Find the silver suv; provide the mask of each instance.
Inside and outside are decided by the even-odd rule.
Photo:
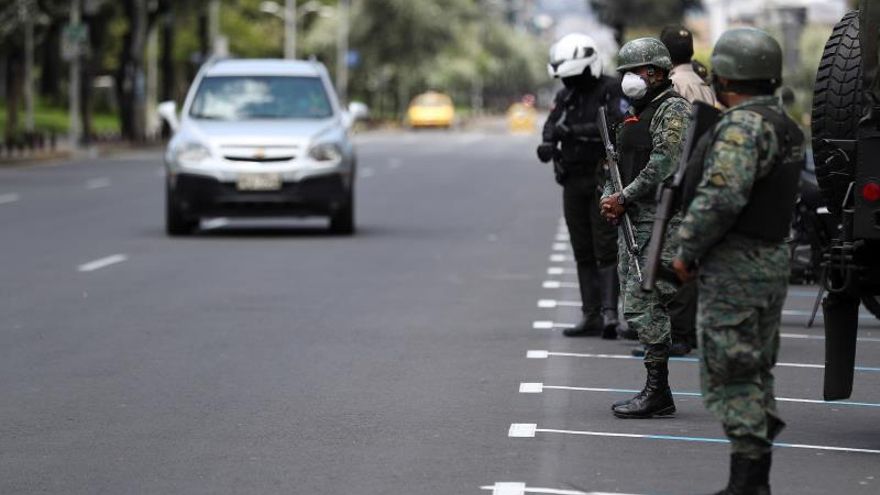
[[[159,104],[159,113],[175,132],[167,147],[164,159],[167,171],[166,192],[166,230],[169,235],[186,235],[198,228],[200,218],[212,216],[329,216],[331,231],[348,235],[354,232],[354,184],[356,157],[348,133],[356,114],[341,109],[325,67],[318,62],[260,59],[225,59],[207,63],[196,77],[188,93],[179,119],[174,101]]]

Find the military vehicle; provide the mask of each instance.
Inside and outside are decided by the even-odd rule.
[[[848,399],[852,391],[860,303],[880,317],[880,72],[878,29],[880,25],[880,0],[861,0],[857,11],[848,12],[835,27],[825,46],[816,79],[812,113],[812,141],[817,182],[835,230],[824,248],[823,263],[823,287],[828,292],[822,301],[826,338],[824,396],[826,400]]]

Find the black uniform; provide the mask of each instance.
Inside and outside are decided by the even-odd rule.
[[[605,153],[597,123],[599,107],[606,106],[609,124],[613,126],[620,121],[627,104],[623,98],[618,79],[609,77],[594,78],[586,75],[565,80],[567,87],[559,91],[555,99],[555,104],[543,128],[544,154],[541,158],[545,160],[548,147],[552,144],[555,164],[556,180],[562,185],[564,214],[577,266],[582,302],[582,310],[586,318],[598,316],[601,310],[613,312],[615,325],[619,288],[617,278],[617,229],[600,216],[599,200],[604,179],[603,161]]]

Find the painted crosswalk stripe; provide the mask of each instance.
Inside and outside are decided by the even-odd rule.
[[[612,438],[619,438],[661,440],[702,443],[729,444],[728,440],[723,438],[697,437],[673,435],[641,434],[597,431],[586,431],[542,428],[538,428],[536,423],[514,423],[509,427],[508,436],[512,438],[533,438],[539,433],[561,434],[581,436],[588,436]],[[820,445],[800,444],[777,442],[773,447],[828,451],[873,454],[880,454],[880,450]]]
[[[560,242],[557,242],[553,244],[552,249],[555,251],[567,251],[569,248],[569,244]]]
[[[782,311],[782,316],[803,317],[807,318],[811,317],[812,313],[811,311],[799,310],[786,310],[788,309]],[[876,320],[876,317],[868,313],[860,312],[857,318],[864,320]],[[818,320],[822,320],[823,316],[821,312],[818,312],[816,319]]]
[[[91,272],[116,264],[124,262],[128,260],[128,256],[124,254],[116,254],[79,265],[77,269],[80,272]]]
[[[546,359],[552,357],[567,357],[580,358],[603,359],[632,360],[642,361],[643,357],[636,357],[631,355],[617,354],[582,353],[560,352],[554,352],[543,350],[529,350],[527,353],[527,358],[532,359]],[[778,362],[775,367],[819,369],[825,369],[823,364]],[[673,362],[687,362],[696,363],[700,359],[693,357],[672,357],[668,359]],[[880,372],[880,367],[855,366],[855,371],[872,372]]]
[[[543,393],[544,390],[551,390],[574,391],[608,393],[633,394],[639,393],[639,390],[631,389],[606,388],[594,387],[560,386],[548,385],[538,382],[524,382],[520,384],[519,392],[525,394],[534,394]],[[828,401],[812,399],[777,397],[776,400],[782,402],[809,404],[817,404],[833,406],[864,407],[869,407],[880,408],[880,403],[859,402],[849,401]],[[695,392],[673,391],[673,396],[690,397],[702,397],[701,392]]]

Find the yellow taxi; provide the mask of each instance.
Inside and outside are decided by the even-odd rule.
[[[533,106],[523,103],[513,103],[508,109],[506,114],[509,131],[513,133],[532,133],[536,128],[536,112]]]
[[[420,127],[439,127],[448,128],[453,126],[455,116],[455,112],[452,100],[448,95],[439,92],[429,91],[416,96],[411,102],[407,110],[406,119],[408,125],[413,128]]]

